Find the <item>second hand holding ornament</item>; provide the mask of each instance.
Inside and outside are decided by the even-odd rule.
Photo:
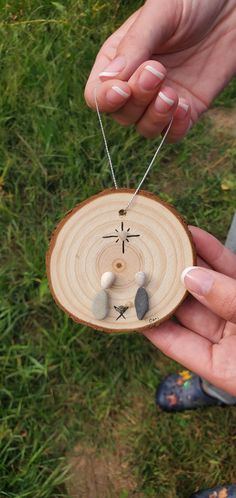
[[[71,211],[66,216],[59,224],[52,237],[47,255],[47,271],[51,291],[57,304],[76,321],[107,332],[140,331],[148,327],[159,324],[171,316],[187,294],[180,278],[183,268],[195,264],[195,252],[191,235],[184,221],[174,208],[149,192],[139,191],[170,129],[171,121],[145,173],[136,190],[118,188],[97,102],[95,90],[95,103],[115,188],[104,191],[82,202]]]

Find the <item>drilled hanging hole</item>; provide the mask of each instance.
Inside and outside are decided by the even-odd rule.
[[[124,209],[120,209],[122,210],[119,210],[119,215],[121,216],[125,216],[127,213],[128,212]]]

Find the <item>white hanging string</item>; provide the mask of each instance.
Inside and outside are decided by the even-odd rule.
[[[172,118],[166,130],[158,147],[147,169],[144,175],[137,188],[127,206],[125,209],[125,211],[127,211],[133,201],[135,197],[139,191],[149,172],[160,150],[168,134],[172,124],[173,120],[173,118]]]
[[[172,118],[167,128],[157,149],[149,165],[148,166],[146,171],[138,186],[126,207],[123,211],[125,213],[129,208],[135,197],[139,191],[149,172],[167,136],[170,130],[173,120],[173,118]],[[118,187],[111,158],[109,151],[104,129],[99,108],[98,106],[97,97],[97,87],[95,87],[94,92],[94,96],[96,108],[97,113],[103,138],[108,159],[114,184],[116,189],[118,189]]]
[[[103,138],[106,151],[108,159],[110,166],[112,176],[114,184],[116,189],[118,189],[118,187],[116,179],[112,162],[111,157],[109,151],[107,142],[103,125],[100,112],[98,107],[97,96],[97,87],[95,87],[94,92],[94,96],[96,108],[97,113],[100,125]]]

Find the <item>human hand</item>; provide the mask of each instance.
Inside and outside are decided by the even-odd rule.
[[[147,137],[154,137],[161,133],[174,115],[174,120],[168,136],[170,142],[178,141],[186,134],[192,122],[196,122],[201,114],[208,109],[213,100],[235,74],[236,66],[234,53],[232,49],[236,40],[236,0],[214,0],[214,2],[181,0],[167,0],[161,2],[154,0],[147,0],[143,7],[134,13],[118,30],[107,39],[98,54],[85,89],[85,98],[90,107],[95,108],[94,99],[94,90],[97,86],[97,99],[100,110],[111,113],[114,119],[124,126],[135,124],[138,132]]]
[[[146,337],[165,354],[199,375],[217,387],[224,390],[232,395],[236,396],[236,256],[219,242],[215,237],[196,227],[190,227],[199,257],[198,263],[201,268],[195,267],[187,272],[183,271],[184,284],[191,294],[175,313],[179,323],[169,320],[158,327],[144,332]]]

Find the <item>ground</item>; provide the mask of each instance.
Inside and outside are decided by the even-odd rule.
[[[0,108],[1,280],[1,387],[0,430],[0,496],[11,498],[54,498],[73,496],[76,487],[71,457],[75,447],[83,451],[83,460],[76,463],[83,472],[83,461],[96,453],[94,475],[106,474],[96,498],[109,495],[112,484],[112,498],[187,498],[195,489],[235,481],[236,439],[236,412],[234,408],[201,410],[179,414],[165,414],[155,408],[154,397],[157,384],[164,375],[179,370],[180,366],[162,355],[142,335],[131,334],[127,336],[105,335],[74,324],[54,303],[49,291],[45,271],[45,255],[52,230],[61,217],[78,202],[112,184],[96,115],[85,106],[83,89],[97,50],[101,43],[140,2],[112,2],[89,0],[45,1],[12,0],[2,3],[0,18],[1,83]],[[224,241],[235,208],[235,165],[236,153],[235,130],[235,110],[236,84],[234,80],[181,144],[164,147],[145,187],[175,205],[188,222],[209,230]],[[104,124],[109,135],[109,142],[120,185],[135,187],[152,155],[155,143],[139,137],[132,128],[124,130],[104,116]]]
[[[137,492],[138,483],[135,481],[133,469],[126,463],[125,452],[109,451],[107,450],[99,451],[95,448],[89,448],[78,445],[73,451],[73,455],[68,457],[71,465],[72,475],[68,480],[66,484],[69,496],[73,498],[119,498],[128,496],[131,498],[143,498],[144,495]]]

